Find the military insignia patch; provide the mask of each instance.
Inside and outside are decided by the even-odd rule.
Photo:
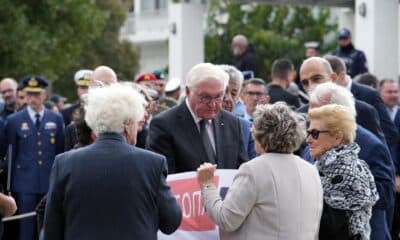
[[[29,130],[29,126],[28,123],[24,122],[21,124],[21,130]]]
[[[57,128],[57,126],[55,122],[47,122],[45,125],[45,129],[48,130],[58,129]]]

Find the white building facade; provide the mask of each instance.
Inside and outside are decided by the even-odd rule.
[[[150,71],[168,66],[171,77],[178,77],[182,79],[191,66],[200,62],[204,61],[204,47],[205,15],[207,0],[182,0],[175,4],[170,0],[134,0],[134,10],[129,16],[124,26],[121,30],[121,38],[127,39],[138,45],[140,56],[140,72]],[[338,17],[339,28],[346,27],[351,30],[356,48],[363,50],[367,57],[369,70],[380,78],[390,78],[397,79],[400,75],[400,0],[334,0],[330,1],[322,0],[272,0],[242,1],[238,0],[234,2],[250,3],[248,2],[291,4],[312,4],[344,7],[340,9],[336,8],[334,12]]]

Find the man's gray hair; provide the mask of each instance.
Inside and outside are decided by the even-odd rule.
[[[17,90],[18,86],[18,84],[16,80],[12,78],[3,78],[0,82],[0,83],[7,82],[11,83],[13,86],[13,90]]]
[[[186,76],[186,86],[190,88],[190,89],[194,89],[197,85],[200,82],[211,78],[216,79],[222,82],[225,90],[229,80],[229,75],[223,70],[219,66],[209,63],[200,63],[191,68],[191,69]]]
[[[89,89],[87,103],[85,107],[86,111],[85,119],[88,125],[97,135],[108,132],[122,134],[124,129],[124,126],[129,119],[135,122],[139,121],[143,118],[144,112],[144,108],[143,97],[135,90],[131,87],[116,83],[111,85],[97,88]]]
[[[313,90],[310,95],[310,104],[312,105],[321,106],[329,104],[335,104],[344,106],[349,108],[350,112],[356,117],[355,100],[353,95],[350,91],[343,87],[338,85],[331,82],[327,82],[317,85]]]
[[[235,35],[232,40],[233,43],[238,43],[244,46],[247,46],[248,45],[248,41],[246,37],[244,35],[238,34],[240,35]]]
[[[229,76],[229,82],[235,82],[236,85],[239,86],[239,92],[242,87],[242,86],[244,79],[243,75],[236,67],[229,65],[219,65]]]
[[[301,144],[306,138],[306,126],[304,116],[295,112],[284,102],[278,102],[274,104],[258,105],[254,113],[254,120],[252,130],[253,136],[268,153],[292,153],[299,148]]]

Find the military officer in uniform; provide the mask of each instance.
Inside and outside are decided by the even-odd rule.
[[[80,100],[81,97],[81,96],[87,93],[91,82],[91,77],[93,73],[93,71],[91,70],[84,69],[77,71],[74,76],[74,79],[77,86],[77,95]],[[74,115],[78,114],[80,106],[80,101],[79,102],[61,111],[62,117],[63,115],[65,125],[67,126],[73,121],[74,117]]]
[[[21,81],[27,94],[27,107],[20,111],[11,115],[7,119],[7,123],[6,128],[8,144],[12,146],[11,183],[11,191],[16,200],[19,214],[26,213],[33,211],[40,200],[48,190],[49,186],[49,177],[54,158],[58,154],[63,152],[64,146],[64,125],[62,117],[58,114],[46,109],[43,104],[45,100],[45,90],[49,83],[42,77],[38,76],[27,76]],[[20,221],[20,240],[31,240],[35,238],[36,229],[35,224],[35,218],[26,218]]]
[[[154,89],[157,91],[158,95],[157,99],[155,99],[155,103],[156,109],[155,114],[156,114],[168,109],[177,105],[177,101],[174,99],[167,96],[166,96],[165,92],[165,88],[167,83],[167,76],[163,71],[159,70],[156,70],[152,72],[155,75],[156,79],[153,83]]]

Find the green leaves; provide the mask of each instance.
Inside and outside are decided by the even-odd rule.
[[[101,64],[109,65],[125,76],[133,77],[137,67],[137,56],[136,49],[130,44],[119,42],[119,30],[125,19],[129,6],[129,1],[119,0],[103,0],[99,1],[85,0],[0,0],[0,61],[0,77],[12,77],[19,80],[26,74],[41,74],[53,82],[54,89],[71,100],[76,98],[73,76],[76,71],[82,68],[93,68]]]
[[[330,14],[329,9],[321,8],[317,9],[309,7],[299,6],[294,7],[281,5],[261,4],[257,4],[253,3],[244,7],[240,4],[234,3],[230,3],[226,5],[226,9],[229,13],[229,22],[225,25],[218,24],[214,19],[217,9],[224,6],[220,5],[220,1],[212,0],[209,5],[209,11],[206,38],[206,61],[233,64],[233,58],[230,45],[232,37],[238,34],[242,34],[248,37],[249,41],[253,44],[260,61],[261,67],[261,77],[269,81],[271,63],[276,59],[285,57],[291,59],[295,65],[299,65],[305,56],[304,43],[308,41],[318,41],[321,45],[321,52],[324,53],[333,49],[336,43],[334,39],[325,37],[336,30],[337,26],[329,20]],[[224,34],[217,35],[222,32]]]

